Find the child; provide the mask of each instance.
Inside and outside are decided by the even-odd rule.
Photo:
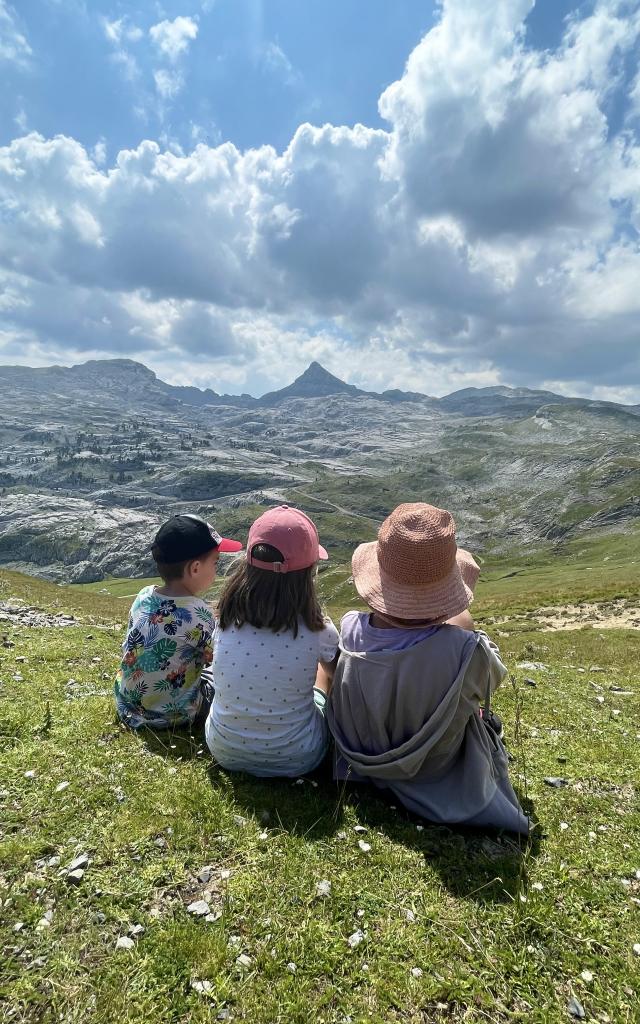
[[[227,581],[218,609],[219,622],[215,632],[213,671],[215,693],[204,731],[211,754],[221,766],[259,776],[297,776],[311,771],[323,760],[329,739],[323,711],[337,655],[338,635],[334,624],[324,616],[315,589],[316,562],[329,556],[320,545],[316,526],[303,512],[285,505],[267,511],[253,523],[248,537],[247,554]]]
[[[468,553],[457,550],[454,521],[449,513],[423,503],[399,505],[381,526],[377,542],[359,545],[352,558],[355,588],[371,609],[370,613],[347,612],[341,623],[340,656],[326,712],[338,753],[335,774],[369,780],[391,791],[408,809],[432,821],[498,827],[527,834],[529,825],[508,778],[507,754],[500,738],[500,720],[489,711],[490,696],[507,674],[496,647],[482,631],[476,631],[468,609],[479,568]]]
[[[127,635],[123,647],[123,658],[115,686],[117,712],[123,722],[135,729],[145,726],[160,729],[192,723],[200,709],[202,701],[200,678],[202,671],[212,660],[213,612],[199,596],[209,589],[215,579],[219,552],[241,551],[241,543],[220,537],[210,525],[198,517],[186,514],[169,519],[158,531],[152,547],[152,555],[165,585],[161,588],[150,586],[143,588],[134,601],[130,612]]]

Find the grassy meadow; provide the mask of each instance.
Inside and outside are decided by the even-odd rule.
[[[640,1016],[640,856],[640,630],[587,628],[541,633],[533,616],[540,605],[623,599],[638,604],[637,538],[621,535],[528,560],[485,563],[474,611],[479,622],[501,621],[499,644],[512,673],[495,700],[504,719],[515,784],[536,825],[531,839],[430,825],[413,818],[366,788],[335,786],[326,768],[303,780],[261,781],[224,772],[211,763],[201,733],[140,737],[127,732],[116,721],[111,692],[129,600],[141,581],[109,581],[84,587],[62,587],[0,570],[0,601],[75,615],[75,625],[39,629],[0,621],[0,933],[2,944],[0,1021],[82,1024],[248,1021],[252,1024],[402,1022],[559,1022],[579,1019],[630,1024]],[[355,601],[346,565],[330,565],[319,578],[329,612],[336,618]],[[74,885],[66,870],[78,855],[89,861]],[[187,909],[201,899],[208,905],[208,919]],[[561,778],[567,785],[549,786],[544,778]]]

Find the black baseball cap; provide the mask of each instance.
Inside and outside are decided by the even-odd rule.
[[[152,550],[157,561],[169,564],[181,562],[196,558],[216,549],[222,552],[237,552],[243,549],[242,543],[226,538],[221,537],[209,523],[197,516],[189,514],[183,514],[171,518],[160,527],[154,539]]]

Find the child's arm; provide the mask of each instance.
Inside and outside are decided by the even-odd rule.
[[[319,661],[316,677],[314,685],[324,693],[328,695],[331,689],[333,678],[337,664],[339,655],[337,653],[335,657],[331,662]]]
[[[447,620],[445,624],[457,626],[466,630],[473,631],[475,630],[475,626],[473,618],[468,610],[464,610],[463,612]]]

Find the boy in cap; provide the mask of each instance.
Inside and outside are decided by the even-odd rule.
[[[211,525],[194,515],[184,514],[169,519],[156,533],[151,552],[164,586],[147,586],[136,596],[130,611],[127,634],[123,646],[123,657],[115,685],[116,708],[120,719],[135,730],[144,726],[160,729],[192,724],[201,708],[203,699],[200,683],[202,672],[212,662],[212,639],[215,623],[212,609],[201,597],[213,584],[220,552],[237,552],[243,547],[240,543],[220,536]]]

